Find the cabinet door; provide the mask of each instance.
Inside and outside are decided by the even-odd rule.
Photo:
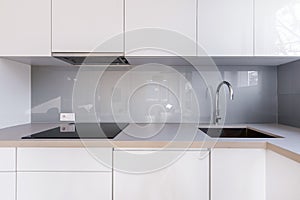
[[[212,200],[265,200],[265,155],[266,153],[264,149],[213,149],[211,155],[211,194]]]
[[[0,148],[0,172],[3,171],[8,172],[6,171],[14,172],[16,169],[16,148]]]
[[[52,31],[53,43],[52,52],[123,52],[123,0],[87,0],[83,1],[79,0],[52,0]]]
[[[15,200],[15,191],[16,185],[15,187],[16,181],[16,177],[15,172],[0,172],[0,183],[1,199],[6,200]]]
[[[200,46],[198,54],[203,56],[203,52],[207,52],[208,55],[218,56],[235,55],[253,55],[253,0],[228,0],[224,1],[214,0],[199,0],[198,7],[198,42]]]
[[[255,3],[255,55],[277,55],[300,56],[300,28],[299,30],[300,22],[300,0],[257,0]]]
[[[17,174],[18,178],[17,187],[17,200],[64,200],[68,199],[75,200],[112,200],[112,184],[111,179],[112,174],[108,172],[95,173],[87,172],[86,173],[80,172],[81,173],[75,172],[21,172]]]
[[[196,55],[196,0],[138,0],[126,0],[125,25],[126,34],[125,35],[125,50],[127,55],[149,55],[151,56],[172,55],[176,54],[180,56],[191,55]],[[149,29],[153,29],[154,27],[155,31]]]
[[[89,147],[87,148],[18,148],[17,159],[17,170],[20,171],[69,171],[93,171],[102,172],[106,171],[111,172],[112,162],[112,148],[97,148]]]
[[[159,153],[160,160],[149,157],[146,162],[141,162],[135,159],[128,160],[126,154],[121,151],[115,151],[114,156],[115,166],[120,166],[120,162],[126,161],[125,165],[130,166],[136,166],[140,169],[144,168],[146,172],[134,174],[134,172],[117,171],[123,168],[114,170],[114,200],[138,200],[142,199],[147,200],[183,200],[187,199],[192,200],[209,200],[209,157],[207,153],[204,156],[203,152],[195,151],[191,151],[187,152],[176,161],[165,166],[157,166],[157,170],[148,173],[148,166],[151,165],[153,166],[164,158],[173,157],[179,155],[178,152],[172,151],[165,151]],[[137,151],[132,154],[143,154],[145,155],[152,152],[142,151]]]
[[[20,0],[1,0],[0,5],[0,24],[1,28],[0,35],[0,56],[51,56],[51,0],[28,0],[24,1]]]
[[[280,155],[274,152],[267,150],[266,177],[266,200],[280,200],[284,199],[293,200],[298,200],[300,196],[300,192],[299,188],[300,182],[300,164],[297,162]]]

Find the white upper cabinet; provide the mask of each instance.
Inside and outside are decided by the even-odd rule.
[[[114,52],[123,52],[123,26],[124,22],[123,19],[124,15],[123,8],[123,0],[87,0],[83,1],[79,0],[52,0],[52,37],[53,41],[52,52]]]
[[[24,1],[16,0],[1,0],[0,5],[0,24],[1,28],[0,35],[0,56],[47,56],[51,55],[51,0],[28,0]]]
[[[125,0],[125,51],[126,55],[138,55],[136,56],[145,55],[153,56],[170,55],[176,55],[183,56],[196,55],[196,8],[197,0],[139,0]]]
[[[256,0],[255,3],[255,55],[262,56],[299,56],[300,54],[300,0]]]
[[[199,46],[198,51],[198,55],[204,55],[206,54],[214,56],[224,56],[228,55],[233,56],[253,56],[253,0],[228,0],[224,1],[214,0],[199,0],[198,7],[198,42]]]

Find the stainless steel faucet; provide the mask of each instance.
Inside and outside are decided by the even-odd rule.
[[[229,82],[225,81],[222,81],[218,86],[216,91],[215,102],[215,116],[214,120],[215,124],[219,124],[218,123],[222,118],[220,116],[219,100],[219,96],[220,90],[223,85],[227,85],[227,86],[229,90],[230,99],[233,100],[234,94],[232,86]]]

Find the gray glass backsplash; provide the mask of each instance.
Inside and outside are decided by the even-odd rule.
[[[135,70],[134,68],[113,68],[104,72],[101,67],[81,71],[78,77],[78,67],[46,67],[32,66],[32,122],[59,122],[59,112],[70,112],[75,111],[80,114],[80,119],[86,121],[92,121],[96,119],[107,122],[117,121],[122,122],[193,122],[208,123],[212,115],[216,85],[209,85],[198,72],[190,67],[161,68],[157,66],[150,69]],[[227,100],[226,123],[277,123],[277,68],[260,66],[220,66],[219,70],[223,79],[232,83],[235,94],[233,101]],[[209,77],[210,72],[206,69],[203,73]],[[228,92],[224,86],[223,94]],[[92,84],[96,81],[97,85]]]
[[[300,127],[300,76],[299,78],[300,72],[300,61],[294,62],[284,65],[278,67],[278,122],[282,124],[291,125],[291,126]]]

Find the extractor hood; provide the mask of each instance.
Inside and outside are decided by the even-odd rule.
[[[58,53],[52,53],[53,57],[73,65],[115,65],[113,66],[129,65],[129,61],[125,58],[123,53],[76,53],[60,52]]]
[[[123,66],[133,66],[142,65],[146,64],[153,63],[171,66],[208,66],[212,65],[223,66],[256,66],[260,65],[267,66],[276,66],[296,61],[300,59],[300,57],[288,56],[289,57],[283,56],[210,56],[212,57],[206,56],[187,56],[183,57],[177,56],[151,56],[147,55],[141,56],[136,56],[128,55],[124,56],[124,53],[95,53],[63,52],[54,52],[51,57],[5,57],[5,58],[19,62],[31,65],[45,66],[62,66],[62,61],[68,65],[98,65]]]

